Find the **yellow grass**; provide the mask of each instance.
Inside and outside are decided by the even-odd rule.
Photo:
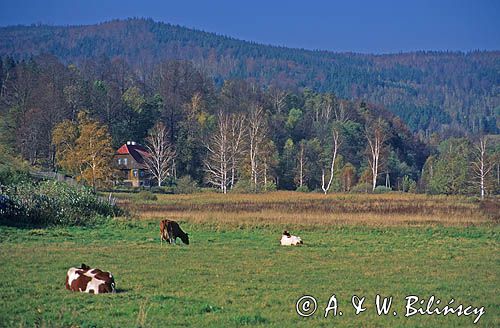
[[[131,211],[134,216],[144,219],[155,219],[167,217],[172,219],[194,223],[237,226],[272,225],[317,226],[344,225],[386,226],[419,225],[467,226],[472,225],[498,224],[500,208],[498,199],[494,199],[485,204],[465,197],[437,196],[406,194],[333,194],[327,195],[311,193],[283,192],[265,193],[267,194],[231,194],[205,193],[189,195],[158,195],[158,201],[137,201],[130,196],[120,197],[120,203]]]

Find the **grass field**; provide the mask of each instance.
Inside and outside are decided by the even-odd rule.
[[[214,193],[186,195],[159,195],[156,201],[144,201],[127,194],[118,196],[122,205],[130,210],[135,216],[143,219],[160,218],[165,216],[193,223],[239,227],[249,227],[273,225],[289,225],[306,229],[315,229],[327,226],[358,225],[373,226],[443,226],[499,225],[500,221],[500,198],[481,203],[476,200],[464,197],[432,196],[409,194],[334,194],[326,196],[318,193],[278,192],[265,194],[229,194],[225,195]]]
[[[420,315],[404,318],[405,295],[417,295],[426,299],[435,294],[445,305],[452,297],[458,303],[486,308],[477,326],[500,327],[500,229],[498,223],[498,200],[481,204],[466,198],[395,195],[321,195],[278,192],[264,195],[235,195],[203,194],[179,196],[163,195],[156,201],[141,201],[130,195],[120,195],[120,203],[131,211],[134,218],[120,218],[96,228],[22,229],[0,226],[0,327],[69,327],[173,327],[177,326],[214,327],[257,325],[276,327],[373,327],[390,326],[401,327],[472,326],[475,316],[438,316]],[[113,272],[119,292],[113,295],[94,295],[73,293],[63,289],[66,270],[83,262]],[[164,217],[175,218],[190,235],[191,245],[159,247],[158,220]],[[295,301],[304,294],[316,296],[319,310],[310,318],[300,318],[295,311]],[[375,294],[394,297],[393,308],[399,315],[377,316],[374,304]],[[305,243],[303,247],[280,247],[277,243],[284,228],[302,237]],[[343,316],[323,318],[324,309],[331,294],[336,294]],[[356,317],[350,301],[353,294],[366,297],[366,311]]]

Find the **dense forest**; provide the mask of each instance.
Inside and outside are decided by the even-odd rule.
[[[500,110],[499,81],[500,57],[498,52],[447,53],[426,52],[388,55],[367,55],[295,49],[262,45],[142,19],[131,19],[88,26],[55,27],[38,25],[0,28],[0,185],[11,169],[26,165],[71,175],[95,188],[112,185],[116,178],[112,162],[113,152],[129,140],[154,148],[162,149],[157,172],[149,168],[158,185],[172,185],[182,181],[192,186],[211,186],[221,190],[260,191],[279,189],[329,191],[417,191],[448,194],[496,194],[500,187],[499,146],[498,138]]]
[[[298,95],[300,105],[309,89],[315,92],[335,94],[338,98],[376,104],[399,116],[422,140],[429,141],[433,133],[437,132],[443,137],[461,137],[468,134],[497,134],[499,130],[500,104],[500,52],[477,51],[468,53],[450,52],[423,52],[377,55],[315,51],[263,45],[144,19],[127,19],[86,26],[48,26],[44,25],[0,27],[0,55],[9,57],[15,60],[26,60],[39,54],[53,54],[65,65],[75,64],[81,72],[88,72],[88,66],[117,57],[133,72],[138,83],[146,88],[156,88],[149,82],[154,79],[155,69],[163,60],[186,60],[192,62],[204,79],[208,77],[215,82],[211,87],[221,88],[227,80],[243,79],[254,85],[269,89],[278,88]],[[94,71],[96,80],[104,80],[105,69],[99,64],[100,71]]]
[[[123,59],[102,57],[88,60],[78,66],[64,63],[54,56],[42,55],[24,61],[5,56],[0,62],[0,128],[1,166],[20,157],[33,166],[60,171],[83,179],[95,187],[110,185],[114,178],[111,158],[114,150],[130,139],[146,145],[160,125],[165,130],[165,141],[172,153],[167,164],[169,177],[164,186],[184,178],[202,186],[213,186],[224,192],[232,190],[253,191],[280,189],[330,191],[374,191],[378,190],[423,191],[446,194],[479,192],[478,181],[486,194],[498,193],[498,143],[492,135],[482,154],[473,138],[442,138],[435,133],[426,144],[413,134],[401,119],[383,107],[365,102],[343,99],[332,93],[321,93],[308,88],[290,92],[274,87],[263,87],[246,80],[225,80],[219,88],[212,78],[189,61],[163,60],[156,64],[148,75],[142,76]],[[483,165],[482,178],[473,167],[480,160]]]

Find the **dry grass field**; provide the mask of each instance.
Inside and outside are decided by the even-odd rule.
[[[138,199],[131,194],[119,195],[119,203],[137,217],[147,219],[166,217],[199,224],[218,224],[244,227],[248,226],[291,225],[307,229],[322,226],[355,225],[378,226],[427,226],[431,225],[462,226],[498,224],[500,219],[500,201],[496,199],[481,203],[475,199],[457,196],[435,196],[408,194],[329,194],[286,192],[265,193],[267,194],[236,194],[204,193],[188,195],[158,195],[156,201],[146,201]]]

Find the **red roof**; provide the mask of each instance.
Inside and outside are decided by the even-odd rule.
[[[143,163],[144,161],[144,157],[150,156],[147,150],[142,146],[136,143],[132,144],[127,143],[123,145],[117,150],[116,154],[123,155],[129,154],[133,157],[135,161],[139,163]]]

